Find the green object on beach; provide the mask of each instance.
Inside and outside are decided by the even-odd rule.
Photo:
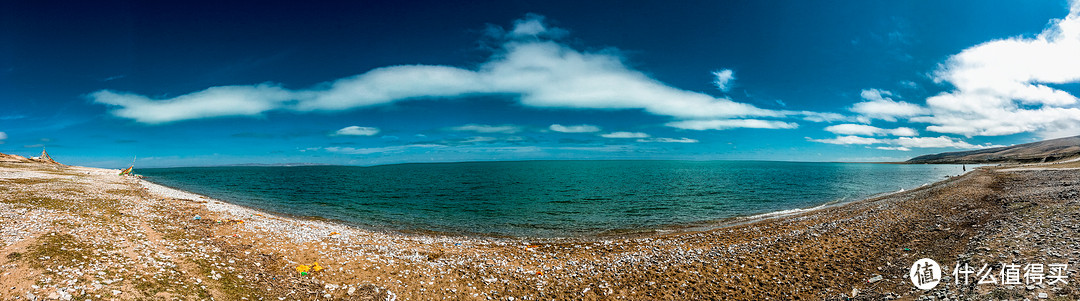
[[[910,251],[913,249],[907,248],[902,249],[905,251]]]
[[[309,274],[306,272],[301,272],[300,275],[302,276],[306,276]]]

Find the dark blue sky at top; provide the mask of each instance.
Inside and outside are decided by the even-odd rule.
[[[925,153],[956,150],[952,148],[919,148],[909,151],[882,150],[860,145],[838,145],[809,141],[837,136],[821,129],[834,123],[799,121],[796,129],[737,129],[694,131],[663,126],[673,119],[640,111],[527,107],[504,95],[477,95],[444,99],[416,99],[334,112],[273,111],[257,116],[235,116],[146,124],[112,115],[108,106],[91,101],[86,95],[104,89],[167,99],[215,86],[277,83],[288,89],[304,89],[381,67],[408,64],[441,65],[472,69],[487,61],[492,52],[484,32],[490,25],[506,28],[529,13],[545,16],[549,25],[569,31],[561,42],[579,51],[618,53],[628,66],[674,88],[700,92],[771,110],[803,110],[854,115],[847,109],[860,100],[860,91],[871,88],[892,91],[897,99],[923,105],[926,98],[953,88],[927,76],[949,57],[975,45],[996,39],[1034,36],[1070,11],[1065,1],[729,1],[371,1],[325,2],[222,1],[218,2],[172,1],[104,2],[0,1],[0,132],[1,152],[33,156],[43,146],[64,163],[119,168],[138,155],[143,166],[162,166],[302,162],[349,164],[476,160],[653,158],[660,159],[750,159],[816,161],[848,160],[869,161],[899,160]],[[644,132],[654,137],[691,138],[699,143],[661,143],[602,138],[598,135],[615,131]],[[1032,141],[1033,132],[1010,135],[969,137],[946,135],[975,144],[1005,145]],[[468,133],[448,129],[467,124],[520,126],[518,133]],[[726,93],[713,87],[711,71],[733,69],[735,87]],[[596,133],[559,133],[548,130],[550,124],[600,126]],[[372,136],[339,136],[332,133],[347,126],[377,127],[381,132]],[[927,136],[939,137],[918,123],[875,124],[884,128],[908,126]],[[393,151],[352,153],[325,151],[330,148],[387,148]],[[496,137],[498,142],[475,144],[461,142],[475,136]],[[414,144],[442,144],[442,148],[394,148]]]

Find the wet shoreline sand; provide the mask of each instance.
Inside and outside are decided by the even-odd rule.
[[[433,299],[498,300],[645,300],[702,299],[740,300],[901,299],[940,298],[1037,299],[1041,295],[1072,300],[1080,297],[1079,278],[1064,284],[1033,286],[977,285],[957,286],[946,280],[932,291],[916,290],[906,278],[910,265],[919,258],[933,258],[949,268],[958,260],[972,263],[1070,263],[1080,257],[1080,198],[1075,189],[1080,177],[1073,169],[1046,169],[1007,171],[982,169],[916,189],[849,203],[728,224],[710,230],[581,239],[523,239],[404,234],[365,230],[334,223],[274,215],[150,183],[109,170],[11,161],[0,163],[0,285],[0,300],[47,298],[89,300],[183,299],[254,300],[429,300]],[[316,262],[325,269],[301,276],[295,267]],[[1076,266],[1068,266],[1073,280]]]

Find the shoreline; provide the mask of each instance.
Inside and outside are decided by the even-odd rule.
[[[1008,171],[981,169],[914,189],[731,224],[713,229],[585,239],[539,239],[451,236],[379,232],[323,221],[287,217],[212,199],[138,179],[117,176],[111,170],[0,162],[0,220],[4,239],[0,245],[0,299],[57,297],[99,300],[164,299],[198,300],[209,299],[388,300],[422,300],[442,298],[473,300],[622,299],[645,300],[694,299],[756,300],[767,299],[913,299],[923,296],[965,298],[982,295],[1035,297],[1040,293],[1073,298],[1080,296],[1079,280],[1065,285],[1033,287],[977,286],[972,288],[943,285],[932,291],[915,290],[906,278],[911,262],[920,257],[936,258],[944,265],[953,258],[966,258],[975,262],[1036,261],[1050,254],[1062,254],[1069,260],[1080,258],[1080,246],[1066,242],[1080,237],[1080,226],[1076,230],[1046,232],[1052,235],[1018,237],[1003,230],[1018,224],[1035,229],[1080,225],[1080,196],[1069,189],[1080,177],[1070,170]],[[324,270],[301,276],[296,267],[317,262]],[[1045,240],[1040,248],[1019,244],[1030,239]]]
[[[854,203],[871,201],[886,198],[903,193],[923,189],[929,189],[935,186],[940,185],[975,171],[975,167],[957,176],[948,176],[944,179],[924,184],[914,188],[874,194],[867,197],[848,201],[834,201],[828,202],[812,207],[782,210],[745,216],[741,216],[707,222],[717,224],[711,227],[707,226],[702,229],[695,231],[708,231],[720,229],[727,227],[763,221],[776,218],[781,218],[799,214],[810,213],[821,210],[830,208],[843,206]],[[877,162],[872,162],[872,164],[880,164]],[[890,164],[887,161],[883,164]]]

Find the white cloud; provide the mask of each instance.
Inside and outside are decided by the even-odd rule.
[[[685,138],[646,138],[635,140],[638,142],[643,142],[647,143],[649,142],[672,143],[698,143],[699,140],[683,137]]]
[[[313,152],[320,151],[348,155],[365,155],[381,153],[393,153],[420,152],[427,153],[438,152],[443,154],[492,153],[506,153],[511,152],[515,153],[556,151],[577,151],[600,152],[626,152],[633,151],[638,148],[633,145],[576,146],[564,147],[522,146],[498,146],[476,145],[450,146],[435,144],[414,144],[410,145],[400,145],[380,147],[361,148],[345,147],[314,147],[298,150],[302,152]]]
[[[905,127],[899,127],[894,129],[888,130],[890,135],[897,136],[908,136],[906,137],[914,136],[918,136],[919,134],[917,131],[911,128]]]
[[[723,70],[715,71],[712,73],[715,77],[713,84],[720,90],[724,92],[729,92],[733,86],[735,78],[733,70],[729,69],[721,69]]]
[[[608,152],[623,152],[635,150],[635,147],[632,145],[606,145],[602,146],[580,146],[558,147],[550,147],[547,149],[560,150],[583,151]]]
[[[1052,20],[1049,26],[1038,35],[1032,38],[1016,37],[986,42],[969,48],[949,58],[934,74],[934,81],[951,84],[956,89],[927,98],[927,105],[932,112],[931,116],[916,118],[911,121],[930,123],[926,130],[969,136],[993,136],[1032,132],[1045,136],[1080,135],[1080,102],[1076,96],[1053,85],[1080,83],[1080,1],[1072,1],[1070,13],[1063,19]]]
[[[897,120],[897,117],[908,118],[928,113],[926,109],[918,105],[902,101],[895,101],[891,98],[892,92],[875,89],[867,89],[861,91],[860,95],[865,101],[854,104],[849,110],[862,115],[867,123],[871,119],[879,119],[892,122]]]
[[[822,112],[817,112],[803,111],[799,112],[789,111],[784,111],[788,115],[802,115],[804,120],[814,122],[828,122],[847,121],[854,120],[853,118],[838,113]]]
[[[340,147],[310,148],[304,150],[304,151],[317,150],[324,150],[329,152],[353,155],[357,155],[392,152],[399,152],[414,148],[442,148],[447,146],[432,144],[413,144],[411,145],[403,145],[382,147],[364,148]]]
[[[583,124],[581,125],[574,125],[566,126],[558,124],[553,124],[548,128],[553,131],[565,133],[587,133],[598,132],[602,129],[594,125]]]
[[[798,127],[797,123],[769,120],[747,119],[720,119],[716,120],[690,120],[670,122],[665,125],[681,129],[698,130],[722,130],[736,128],[778,129],[793,129]]]
[[[506,35],[518,38],[534,38],[544,36],[555,38],[561,37],[567,33],[565,30],[549,27],[546,22],[545,17],[537,14],[529,13],[524,18],[515,21],[511,32]],[[496,30],[501,31],[501,29]]]
[[[4,132],[0,132],[0,141],[4,140],[8,138],[7,134]]]
[[[647,138],[651,136],[647,134],[640,132],[628,132],[623,131],[619,132],[614,132],[600,135],[601,137],[608,138]]]
[[[878,144],[885,143],[887,140],[854,136],[837,136],[839,137],[828,139],[809,139],[810,141],[823,143],[843,145],[863,145]]]
[[[471,124],[465,124],[467,125],[458,126],[450,128],[450,130],[455,131],[461,131],[483,133],[490,133],[513,134],[522,131],[522,128],[520,126],[512,125],[493,125]]]
[[[336,131],[335,135],[368,136],[372,136],[378,134],[380,131],[380,129],[373,127],[349,126]]]
[[[919,134],[914,129],[903,127],[892,129],[887,129],[861,124],[840,124],[826,127],[825,130],[839,135],[850,135],[873,136],[885,135],[902,136],[916,136]]]
[[[966,149],[985,148],[990,146],[983,146],[975,145],[959,140],[955,140],[945,136],[941,136],[939,137],[901,137],[894,140],[894,143],[903,147],[916,148],[955,148]]]
[[[852,136],[839,136],[835,138],[827,139],[815,139],[807,138],[809,141],[823,143],[842,145],[869,145],[878,144],[893,145],[896,147],[878,147],[878,149],[899,150],[909,150],[912,148],[947,148],[970,149],[979,149],[993,147],[998,147],[991,144],[975,145],[956,139],[944,136],[936,137],[901,137],[893,139],[886,139]]]
[[[883,147],[876,147],[876,149],[885,150],[889,150],[906,151],[910,151],[911,149],[907,147],[887,147],[881,146]]]
[[[290,90],[271,84],[216,87],[176,97],[155,99],[132,93],[103,90],[88,95],[92,101],[109,106],[113,115],[142,123],[153,124],[193,119],[232,116],[253,116],[276,110],[307,111],[336,111],[366,107],[411,99],[453,98],[474,95],[513,95],[522,105],[549,108],[609,109],[637,109],[648,113],[684,119],[716,119],[758,117],[783,117],[783,113],[701,93],[672,87],[628,66],[616,51],[583,52],[553,40],[566,31],[547,26],[541,16],[531,15],[517,22],[510,32],[488,30],[499,34],[493,38],[503,41],[499,49],[485,62],[473,69],[434,65],[406,65],[377,68],[361,74],[316,85],[310,89]]]
[[[90,98],[95,102],[116,107],[109,112],[115,116],[132,119],[140,123],[155,124],[183,120],[229,116],[252,116],[278,109],[294,97],[295,93],[273,84],[260,84],[252,86],[224,86],[212,87],[201,91],[166,99],[152,99],[148,97],[131,93],[102,90],[89,94]]]
[[[494,137],[478,136],[474,136],[476,137],[470,137],[462,141],[461,142],[461,143],[468,144],[480,143],[491,142],[497,141],[498,139]]]

